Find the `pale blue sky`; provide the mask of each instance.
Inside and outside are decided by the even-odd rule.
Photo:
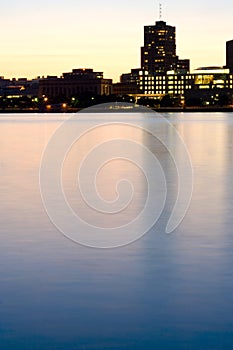
[[[4,0],[0,0],[1,9],[0,16],[1,43],[0,64],[0,74],[9,77],[30,76],[53,74],[58,75],[73,68],[88,67],[104,71],[106,77],[112,78],[116,81],[121,73],[140,66],[140,48],[143,44],[143,26],[154,23],[159,17],[159,1],[144,0],[124,1],[91,0],[87,1],[69,0],[64,1],[58,0],[42,0],[38,2],[25,0],[21,1],[12,0],[8,3]],[[171,1],[172,0],[163,1],[163,19],[169,24],[176,26],[177,34],[177,54],[182,58],[191,58],[191,68],[207,65],[225,65],[225,42],[233,38],[233,23],[232,19],[233,3],[228,0],[224,2],[224,7],[221,2],[214,0],[203,1],[199,0],[187,3],[183,0]]]

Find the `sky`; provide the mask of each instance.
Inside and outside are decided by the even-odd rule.
[[[74,68],[92,68],[97,71],[103,71],[106,78],[112,78],[116,83],[122,73],[130,72],[131,68],[140,68],[140,48],[143,44],[143,35],[144,25],[153,25],[159,18],[159,1],[145,0],[119,0],[115,1],[99,0],[82,1],[78,0],[42,0],[38,1],[20,0],[0,0],[0,48],[0,75],[8,78],[17,77],[24,77],[33,78],[37,76],[58,75],[70,71]],[[162,18],[168,24],[176,27],[176,33],[177,53],[180,58],[189,58],[191,62],[191,70],[201,66],[220,65],[225,65],[225,49],[226,41],[233,39],[233,23],[232,19],[233,7],[233,2],[229,0],[222,1],[210,0],[198,0],[188,2],[184,0],[167,0],[161,2],[163,7]]]

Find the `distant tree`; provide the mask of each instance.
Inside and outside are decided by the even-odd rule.
[[[140,105],[152,107],[154,107],[155,103],[154,99],[152,99],[145,97],[140,97],[142,98],[138,99],[137,103]]]
[[[190,107],[193,106],[202,106],[202,99],[198,97],[191,97],[187,99],[186,102],[186,106]]]
[[[85,108],[96,104],[98,100],[98,95],[94,94],[95,93],[88,91],[87,91],[80,93],[78,96],[78,101],[77,106],[80,108]]]
[[[160,104],[161,107],[172,107],[174,104],[174,102],[170,95],[166,95],[162,97]]]
[[[226,94],[220,94],[218,103],[219,103],[220,106],[226,106],[230,104],[231,102],[231,100],[229,96],[225,93]]]
[[[4,110],[7,106],[6,99],[3,95],[1,98],[0,96],[0,108]]]

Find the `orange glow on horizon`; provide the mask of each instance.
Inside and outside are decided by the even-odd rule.
[[[66,4],[52,0],[48,4],[42,0],[40,5],[35,3],[31,4],[24,0],[22,4],[15,1],[9,12],[9,5],[5,4],[1,10],[1,22],[0,27],[5,34],[1,37],[0,75],[6,78],[23,77],[34,78],[38,76],[54,75],[59,76],[63,73],[79,67],[90,67],[97,71],[104,71],[104,78],[112,78],[115,82],[119,81],[120,75],[140,66],[140,48],[143,44],[143,35],[144,25],[152,24],[159,19],[159,12],[157,18],[154,4],[147,0],[142,3],[136,2],[133,7],[131,3],[125,3],[120,0],[118,4],[110,4],[105,1],[93,3],[91,11],[87,4],[83,3],[76,4],[75,2],[68,0]],[[189,58],[191,62],[191,70],[199,66],[218,65],[225,65],[225,42],[233,38],[233,28],[230,7],[233,11],[233,4],[228,4],[227,8],[216,11],[213,3],[208,1],[204,3],[197,0],[195,8],[194,6],[181,0],[163,7],[163,20],[176,27],[177,55],[181,58]],[[200,2],[201,12],[197,2]],[[210,14],[206,17],[207,9]]]

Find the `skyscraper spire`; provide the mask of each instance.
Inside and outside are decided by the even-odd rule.
[[[159,3],[159,20],[163,19],[162,18],[162,3]]]

